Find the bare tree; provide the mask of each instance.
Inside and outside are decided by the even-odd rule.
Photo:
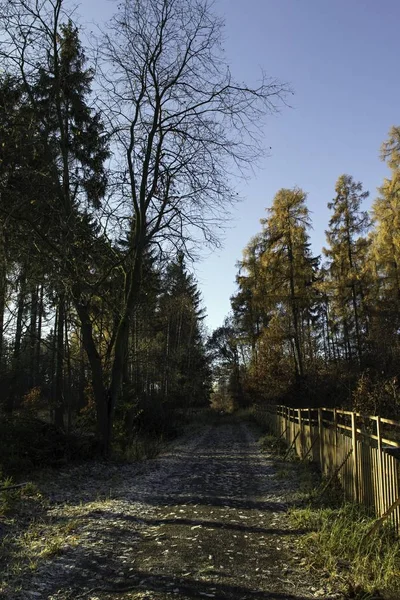
[[[101,38],[98,50],[97,75],[103,91],[99,100],[103,119],[107,121],[112,142],[114,178],[113,195],[113,211],[119,220],[125,242],[123,260],[116,268],[123,271],[123,288],[108,352],[109,372],[105,367],[93,332],[90,299],[72,248],[64,248],[64,254],[72,259],[64,262],[68,284],[81,324],[83,341],[92,370],[92,380],[98,415],[98,431],[105,453],[109,451],[114,411],[121,391],[132,316],[138,301],[143,258],[149,247],[156,244],[164,250],[171,244],[186,248],[199,239],[215,245],[226,214],[236,195],[231,183],[233,177],[245,174],[262,154],[262,123],[265,116],[276,111],[290,91],[286,85],[262,75],[260,84],[253,88],[233,80],[221,46],[223,21],[214,15],[208,0],[125,0]],[[63,0],[0,0],[7,29],[2,41],[3,51],[13,61],[30,91],[29,77],[38,69],[38,61],[46,64],[60,52],[58,28],[62,18]],[[59,188],[59,194],[66,207],[60,227],[68,233],[69,224],[75,217],[69,171],[71,163],[63,119],[59,118],[57,138],[61,149],[59,163],[54,171]],[[74,236],[63,236],[63,244],[73,243]],[[59,103],[62,99],[59,81],[55,98]]]
[[[151,244],[176,243],[184,246],[200,233],[207,242],[215,243],[228,208],[236,196],[230,182],[231,176],[244,173],[262,153],[261,124],[266,115],[275,112],[290,91],[286,85],[262,75],[261,84],[254,88],[235,82],[225,61],[221,46],[223,21],[214,15],[208,0],[126,0],[120,7],[100,41],[99,52],[101,81],[106,92],[102,108],[109,121],[120,166],[120,190],[128,216],[129,261],[125,265],[126,271],[124,295],[125,301],[115,345],[110,401],[114,407],[122,382],[122,367],[126,355],[130,316],[134,308],[140,285],[140,275],[143,252]]]

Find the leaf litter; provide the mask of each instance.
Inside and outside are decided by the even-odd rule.
[[[41,491],[45,501],[42,508],[43,539],[41,543],[45,546],[49,526],[66,527],[73,522],[73,544],[68,536],[55,552],[37,560],[22,558],[19,568],[8,569],[0,586],[0,597],[12,600],[44,599],[51,600],[129,600],[166,600],[171,597],[187,600],[195,598],[296,600],[319,597],[328,599],[340,598],[314,579],[293,548],[299,533],[291,530],[285,512],[296,491],[295,469],[285,481],[275,476],[279,466],[275,460],[259,451],[254,431],[245,423],[223,422],[212,426],[206,426],[179,439],[157,458],[141,464],[116,465],[98,462],[68,468],[43,480]],[[14,548],[22,547],[24,532],[18,532]]]

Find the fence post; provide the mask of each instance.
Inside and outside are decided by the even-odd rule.
[[[303,433],[303,424],[302,419],[301,410],[299,407],[298,411],[299,427],[300,436],[299,434],[300,442],[300,459],[304,458],[303,457],[303,442],[304,438]]]
[[[286,441],[289,445],[290,444],[291,436],[291,431],[290,412],[290,408],[286,406],[285,409],[285,411],[287,422],[288,427],[286,437]]]
[[[324,458],[323,447],[323,432],[322,413],[322,409],[318,407],[318,433],[319,437],[320,463],[321,471],[322,475],[324,472],[323,463],[324,463],[323,456]]]
[[[333,410],[334,436],[334,462],[335,468],[337,467],[338,463],[337,451],[338,441],[338,437],[337,416],[337,412],[335,407]]]
[[[353,455],[353,488],[354,499],[357,503],[359,496],[358,489],[358,462],[357,441],[356,420],[356,416],[354,412],[352,412],[351,415],[352,439]]]
[[[287,431],[288,424],[287,413],[287,407],[285,406],[283,411],[284,421],[284,431],[288,432]]]
[[[385,486],[383,471],[383,465],[382,446],[381,423],[380,416],[377,416],[376,427],[377,425],[377,432],[378,456],[378,469],[379,491],[379,515],[377,516],[382,516],[385,511],[385,503],[384,484]]]

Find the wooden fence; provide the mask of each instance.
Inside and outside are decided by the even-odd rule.
[[[336,473],[341,483],[346,499],[358,502],[373,510],[377,517],[385,516],[390,519],[396,530],[400,535],[400,422],[375,416],[367,416],[344,410],[321,408],[296,409],[283,406],[269,408],[268,420],[275,435],[286,440],[287,444],[295,449],[299,457],[305,460],[309,459],[319,464],[322,473],[327,475]]]

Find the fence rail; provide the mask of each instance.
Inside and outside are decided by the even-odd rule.
[[[319,464],[322,473],[328,475],[336,471],[344,492],[346,499],[358,502],[373,510],[378,518],[390,511],[390,519],[398,534],[400,534],[400,508],[398,501],[400,494],[400,422],[376,416],[366,416],[356,412],[327,408],[309,408],[297,409],[284,406],[268,407],[268,420],[274,435],[284,438],[289,446],[293,445],[300,459],[308,459]]]

